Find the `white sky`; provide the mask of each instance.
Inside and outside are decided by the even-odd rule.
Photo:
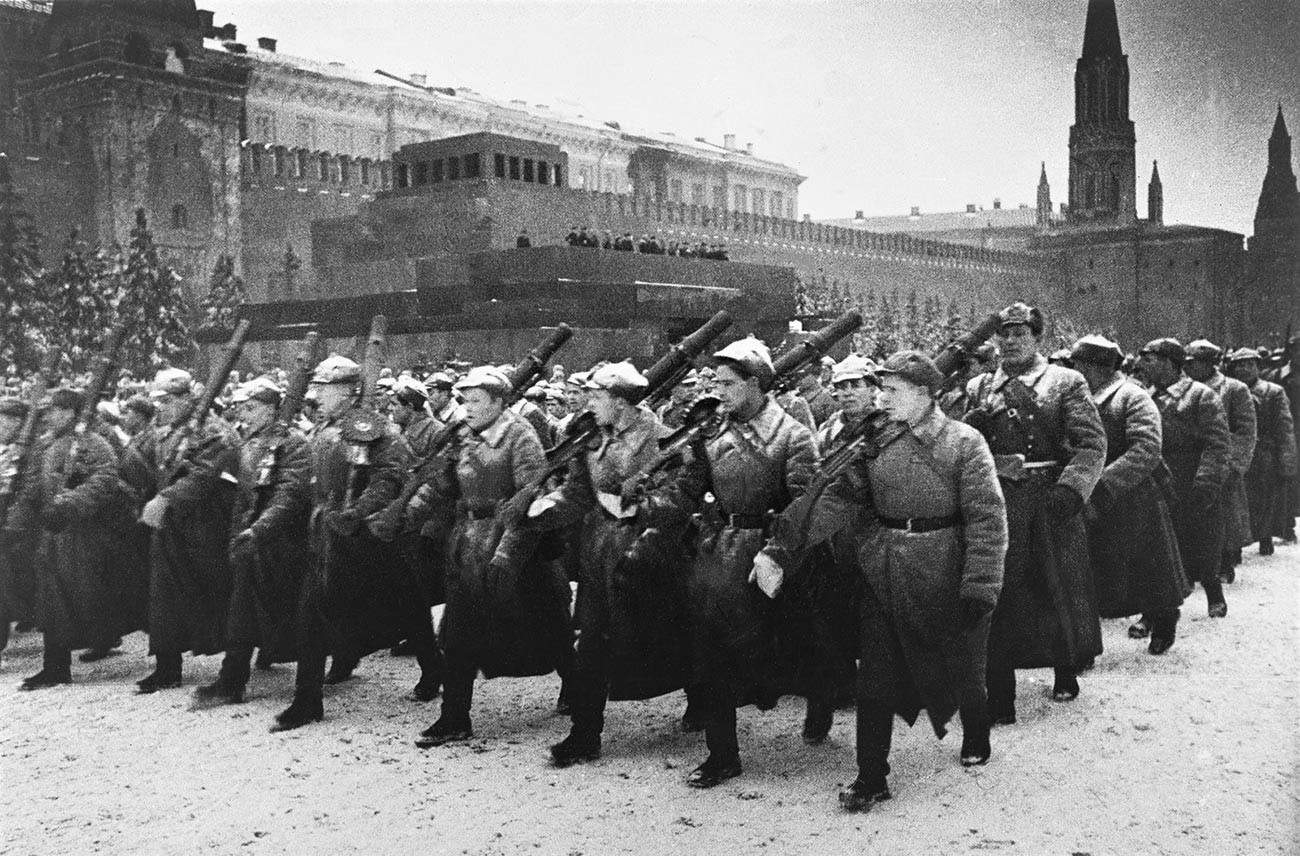
[[[1040,162],[1046,161],[1055,204],[1066,201],[1068,130],[1073,118],[1073,72],[1082,42],[1087,0],[781,0],[777,2],[628,2],[556,0],[199,0],[221,23],[235,22],[242,42],[275,36],[279,51],[399,74],[427,73],[431,85],[467,86],[500,98],[520,98],[635,127],[719,141],[726,132],[754,145],[756,155],[788,163],[809,177],[800,189],[800,210],[821,219],[906,212],[913,204],[930,211],[963,209],[966,203],[1034,204]],[[1119,0],[1120,28],[1132,76],[1131,114],[1138,126],[1138,216],[1146,215],[1146,181],[1157,158],[1165,188],[1165,221],[1221,227],[1249,234],[1266,162],[1268,137],[1280,99],[1293,132],[1300,130],[1300,0]]]

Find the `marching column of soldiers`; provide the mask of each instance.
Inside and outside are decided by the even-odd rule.
[[[112,343],[85,385],[50,388],[46,370],[0,399],[0,648],[12,630],[42,633],[43,667],[20,684],[28,692],[72,683],[72,652],[85,664],[118,654],[124,634],[146,630],[155,667],[135,685],[143,695],[182,687],[185,655],[223,654],[218,676],[192,691],[195,709],[243,703],[254,665],[296,662],[295,685],[271,730],[297,729],[325,718],[325,685],[343,684],[377,650],[414,654],[420,673],[409,700],[441,700],[439,715],[414,741],[424,750],[470,739],[476,680],[558,674],[557,711],[571,718],[569,735],[549,749],[557,768],[600,758],[608,704],[685,692],[681,729],[702,732],[707,753],[685,784],[706,789],[742,774],[738,710],[771,710],[786,693],[806,698],[803,740],[825,741],[837,707],[855,704],[858,778],[838,796],[845,809],[860,812],[889,797],[889,754],[895,717],[914,725],[923,709],[938,738],[959,718],[962,766],[989,762],[992,728],[1016,723],[1017,670],[1053,669],[1052,700],[1068,704],[1102,649],[1101,618],[1130,618],[1128,634],[1159,656],[1175,645],[1180,614],[1198,583],[1210,617],[1222,620],[1244,548],[1266,556],[1296,539],[1300,336],[1279,352],[1158,338],[1127,357],[1118,343],[1090,334],[1050,362],[1040,350],[1046,320],[1037,309],[1016,302],[934,355],[902,350],[878,364],[854,353],[836,362],[827,353],[862,322],[853,312],[775,356],[753,336],[715,347],[731,318],[721,312],[650,367],[617,360],[539,380],[572,331],[561,325],[517,365],[451,366],[423,376],[383,369],[384,322],[377,317],[363,360],[318,356],[311,336],[295,369],[228,384],[248,326],[241,324],[204,385],[179,367],[160,370],[144,394],[111,390]]]

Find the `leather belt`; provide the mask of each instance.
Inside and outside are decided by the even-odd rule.
[[[770,519],[768,513],[721,513],[720,516],[725,526],[738,529],[766,529]]]
[[[921,533],[940,530],[961,525],[962,519],[959,513],[945,517],[892,518],[884,517],[877,518],[882,526],[887,528],[905,531],[913,533]]]

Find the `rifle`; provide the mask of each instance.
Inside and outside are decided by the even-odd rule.
[[[277,412],[276,429],[283,434],[288,432],[293,426],[300,410],[309,386],[314,367],[318,361],[320,341],[318,332],[307,333],[301,349],[296,357],[296,365],[281,403]]]
[[[798,541],[806,528],[817,500],[825,489],[860,456],[874,457],[897,435],[889,429],[893,422],[882,410],[872,410],[854,423],[846,426],[819,461],[816,474],[808,489],[781,512],[773,529],[774,534]],[[996,314],[991,314],[973,329],[944,347],[934,359],[935,364],[945,379],[959,372],[965,364],[966,358],[1001,328],[1001,318]]]
[[[379,540],[392,541],[398,533],[406,507],[425,482],[422,474],[427,466],[439,458],[458,435],[463,422],[456,421],[445,424],[431,440],[427,452],[409,468],[402,491],[395,500],[367,519],[371,531]],[[508,398],[522,394],[545,369],[546,363],[572,338],[573,332],[569,325],[561,323],[535,348],[518,363],[508,376],[511,387]]]
[[[689,371],[694,360],[724,331],[734,322],[731,314],[725,310],[720,310],[702,326],[676,344],[644,373],[648,382],[646,388],[628,399],[632,406],[651,401],[663,401]],[[566,438],[546,452],[546,468],[518,491],[505,505],[513,516],[521,517],[524,509],[545,483],[553,476],[565,470],[569,464],[590,449],[601,438],[601,429],[591,411],[586,411],[574,419]]]
[[[821,358],[841,339],[858,329],[863,323],[861,315],[857,310],[849,310],[829,325],[813,334],[806,340],[795,345],[779,357],[773,364],[773,379],[764,387],[764,391],[778,393],[786,391],[793,387],[799,373],[805,366]]]
[[[47,394],[48,380],[46,369],[37,372],[28,396],[28,409],[14,441],[5,451],[0,468],[0,523],[8,523],[9,512],[23,489],[24,481],[30,470],[30,459],[39,427],[43,401]],[[46,364],[49,369],[53,369],[55,361],[52,357]]]
[[[95,363],[90,382],[85,391],[80,409],[77,415],[67,458],[68,464],[75,471],[69,474],[66,486],[72,488],[78,476],[75,470],[82,440],[86,433],[92,428],[99,417],[98,403],[108,383],[109,376],[116,363],[117,356],[124,341],[125,327],[119,326],[112,331],[103,351],[95,357]]]
[[[172,425],[173,431],[180,437],[164,470],[169,474],[163,484],[169,483],[175,476],[188,451],[189,443],[202,428],[209,412],[240,356],[250,328],[250,321],[244,318],[238,324],[229,341],[224,347],[221,357],[211,370],[208,383],[201,396],[196,398],[192,397]]]
[[[363,469],[370,465],[369,444],[381,438],[386,432],[387,420],[379,414],[374,405],[377,395],[377,383],[382,370],[383,350],[385,345],[387,324],[385,315],[376,315],[372,319],[361,369],[361,395],[356,405],[349,410],[340,422],[340,434],[349,445],[349,475],[343,503],[347,507],[356,497]]]

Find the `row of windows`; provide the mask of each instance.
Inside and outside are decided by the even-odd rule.
[[[326,183],[346,185],[354,183],[369,187],[381,183],[380,169],[369,158],[353,159],[346,155],[334,156],[324,152],[315,153],[302,149],[289,149],[277,146],[269,149],[259,144],[250,144],[247,149],[246,168],[252,176],[261,175],[265,167],[276,178],[304,178],[313,179]]]
[[[474,179],[482,177],[482,157],[478,152],[464,155],[410,163],[398,163],[394,165],[394,181],[397,188],[417,187],[462,179]],[[563,172],[561,165],[539,160],[496,153],[493,159],[493,175],[497,178],[515,180],[546,185],[562,186]]]
[[[731,210],[768,216],[794,218],[793,200],[787,205],[783,191],[769,191],[759,188],[750,189],[744,185],[734,185]],[[669,202],[686,203],[683,180],[674,179],[669,181]],[[717,185],[712,188],[712,207],[728,208],[726,193],[723,186]],[[705,186],[699,183],[691,185],[691,204],[701,206],[705,204]]]

